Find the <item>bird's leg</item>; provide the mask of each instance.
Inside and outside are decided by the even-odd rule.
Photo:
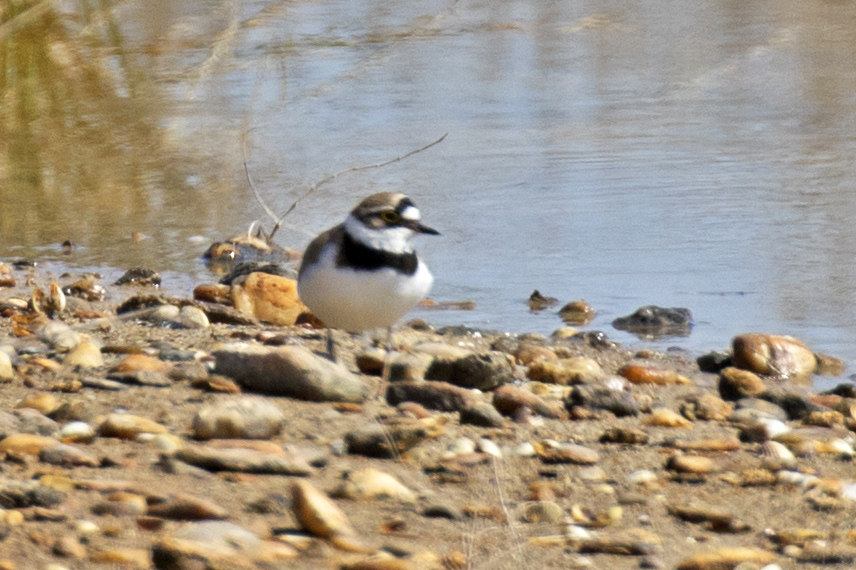
[[[391,363],[392,365],[393,348],[391,340],[392,332],[392,326],[388,326],[387,331],[384,354],[382,373],[380,385],[378,391],[378,396],[380,399],[384,399],[387,385],[388,385]]]
[[[331,361],[335,363],[338,361],[335,354],[335,343],[333,338],[332,329],[327,327],[327,349],[328,355]]]

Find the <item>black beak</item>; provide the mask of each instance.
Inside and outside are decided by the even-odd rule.
[[[430,227],[424,225],[418,222],[413,225],[414,231],[425,234],[434,235],[440,235],[440,232]]]
[[[430,227],[426,226],[422,224],[418,221],[411,221],[403,225],[418,233],[433,235],[440,235],[440,232]]]

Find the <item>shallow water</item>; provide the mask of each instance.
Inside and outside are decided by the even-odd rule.
[[[41,258],[53,273],[99,269],[109,277],[138,264],[161,270],[170,293],[188,295],[194,284],[213,279],[199,258],[209,242],[245,231],[254,219],[273,225],[247,188],[243,160],[272,210],[281,214],[313,183],[349,167],[382,162],[450,133],[442,144],[389,167],[343,175],[302,200],[277,236],[279,244],[300,249],[319,231],[339,221],[358,199],[378,189],[404,189],[420,206],[426,221],[444,234],[418,243],[436,276],[435,299],[476,301],[475,312],[420,312],[433,324],[468,324],[486,328],[549,333],[562,324],[554,312],[530,314],[524,301],[534,289],[566,301],[584,297],[599,313],[592,326],[633,345],[635,338],[610,328],[611,320],[646,304],[690,307],[697,323],[690,337],[657,341],[697,352],[726,347],[734,334],[755,330],[798,336],[815,349],[852,361],[856,358],[856,272],[853,265],[856,231],[856,4],[836,1],[713,1],[694,6],[654,0],[635,2],[448,1],[397,3],[364,0],[304,2],[198,1],[96,3],[92,0],[40,11],[45,3],[14,2],[0,25],[0,92],[0,258]],[[68,238],[81,246],[67,257],[58,245]]]

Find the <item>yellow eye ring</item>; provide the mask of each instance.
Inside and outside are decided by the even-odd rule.
[[[394,211],[390,210],[389,211],[385,211],[381,213],[381,217],[385,222],[390,223],[397,223],[400,221],[400,217],[398,213]]]

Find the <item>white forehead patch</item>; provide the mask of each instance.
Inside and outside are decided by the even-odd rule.
[[[410,221],[417,221],[421,219],[421,214],[419,210],[414,206],[407,206],[401,213],[400,215],[402,219]]]

